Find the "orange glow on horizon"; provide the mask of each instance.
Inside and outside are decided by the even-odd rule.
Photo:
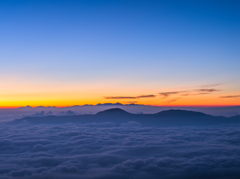
[[[49,97],[49,95],[45,96],[36,97],[34,101],[35,95],[34,97],[24,98],[20,96],[19,98],[6,99],[0,102],[0,109],[9,109],[29,106],[34,107],[42,106],[46,107],[48,106],[62,108],[60,107],[78,106],[82,106],[87,104],[90,105],[94,105],[108,103],[134,104],[138,104],[163,107],[211,107],[234,106],[240,106],[240,100],[236,99],[223,99],[216,96],[211,95],[201,96],[195,96],[183,97],[176,100],[176,97],[163,98],[159,97],[151,98],[146,98],[134,100],[123,99],[105,99],[101,96],[96,96],[98,95],[92,96],[88,95],[87,97],[82,95],[74,100],[74,94],[70,96],[65,95],[65,96],[61,98],[58,95]],[[76,96],[80,96],[77,93]],[[58,100],[59,98],[62,100]]]
[[[124,83],[116,84],[116,82],[102,82],[81,84],[72,82],[61,84],[59,83],[55,84],[51,83],[45,84],[38,84],[34,81],[30,81],[25,84],[20,83],[21,80],[6,82],[1,83],[2,87],[0,95],[0,109],[11,109],[28,106],[35,107],[42,106],[66,107],[78,105],[82,106],[86,104],[96,105],[99,103],[113,103],[130,104],[130,103],[164,107],[212,107],[235,106],[240,106],[240,98],[231,98],[231,96],[240,96],[238,88],[226,85],[218,88],[214,91],[211,91],[211,88],[203,88],[206,90],[210,90],[210,93],[200,94],[196,91],[201,87],[190,87],[186,88],[173,86],[161,85],[157,86],[153,85],[147,87],[139,85],[126,86]],[[160,92],[170,93],[168,96],[160,95]],[[110,98],[112,97],[130,97],[124,99]],[[181,91],[188,91],[190,92],[173,93],[172,95],[171,92],[178,92]],[[220,98],[223,96],[230,96],[230,98]]]
[[[220,104],[214,105],[196,105],[198,104],[193,105],[189,104],[185,104],[181,105],[182,104],[175,105],[177,104],[169,105],[159,105],[143,104],[139,104],[135,103],[133,104],[140,105],[152,106],[161,107],[197,107],[206,108],[223,107],[231,107],[240,106],[240,104],[238,104],[234,105],[236,104],[231,105],[233,104],[229,104],[223,105],[225,104],[219,105]],[[23,106],[0,106],[0,109],[15,109],[23,107],[27,107],[28,106],[32,108],[41,107],[52,107],[61,108],[77,106],[91,105],[95,106],[100,103],[98,103],[94,104],[87,103],[89,104],[80,105],[74,104],[76,105],[59,105],[53,106],[55,105],[39,105],[29,106],[31,105]],[[120,103],[124,105],[130,104],[128,103]],[[115,103],[114,101],[113,105]],[[101,104],[105,104],[103,103],[101,103]]]

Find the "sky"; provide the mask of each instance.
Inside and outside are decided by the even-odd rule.
[[[132,103],[161,106],[229,106],[240,105],[240,2],[236,0],[189,1],[185,0],[179,1],[175,0],[165,1],[118,0],[112,1],[98,0],[84,1],[62,0],[55,1],[43,0],[28,1],[20,0],[0,0],[0,108],[27,106],[68,106],[77,105],[120,102],[124,104]]]

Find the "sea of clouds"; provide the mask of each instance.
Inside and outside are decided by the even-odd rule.
[[[94,178],[115,179],[127,178],[134,179],[157,178],[170,179],[181,178],[192,179],[205,178],[236,179],[240,178],[240,126],[229,126],[189,127],[155,128],[149,127],[143,127],[138,123],[134,122],[130,122],[117,126],[113,123],[91,124],[81,125],[81,124],[35,125],[31,125],[27,123],[21,124],[8,124],[4,123],[0,125],[0,179],[10,178],[43,179],[74,179],[83,178],[90,179]]]

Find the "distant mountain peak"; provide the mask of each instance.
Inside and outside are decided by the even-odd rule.
[[[19,107],[18,109],[22,109],[27,108],[27,109],[34,108],[32,107],[28,105],[28,106],[23,107]]]
[[[97,113],[96,115],[119,115],[130,114],[132,113],[129,113],[126,111],[122,109],[118,108],[110,108],[112,109],[105,110]]]
[[[158,113],[157,114],[157,115],[166,116],[207,116],[207,115],[201,112],[192,111],[184,110],[175,109],[172,109],[168,110],[162,111]]]
[[[120,106],[124,105],[118,102],[116,103],[105,103],[101,104],[103,103],[99,103],[95,106],[103,106],[116,105],[122,105]]]

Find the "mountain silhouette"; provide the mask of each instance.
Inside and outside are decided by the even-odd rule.
[[[208,115],[200,112],[181,110],[168,110],[164,111],[154,114],[133,114],[118,108],[114,108],[99,112],[94,115],[87,114],[89,115],[84,115],[62,116],[56,116],[34,117],[26,117],[21,119],[17,119],[12,122],[21,122],[25,121],[33,123],[64,123],[68,122],[77,123],[84,123],[82,124],[91,123],[98,123],[113,122],[118,125],[132,121],[138,122],[145,126],[160,126],[158,127],[165,126],[197,126],[210,125],[231,124],[240,123],[240,116],[229,117],[215,116]]]
[[[170,109],[172,110],[168,110],[162,111],[161,112],[154,114],[162,117],[171,117],[176,116],[181,117],[179,116],[184,117],[194,117],[199,116],[197,117],[202,116],[207,116],[206,114],[199,112],[192,111],[182,110],[176,110]]]
[[[114,108],[106,110],[96,113],[98,114],[95,114],[95,116],[98,116],[105,117],[103,116],[107,117],[112,116],[110,117],[115,116],[113,117],[120,116],[127,116],[132,115],[132,114],[122,109],[118,108]]]
[[[240,115],[238,115],[230,117],[230,119],[235,120],[236,120],[240,119]]]

